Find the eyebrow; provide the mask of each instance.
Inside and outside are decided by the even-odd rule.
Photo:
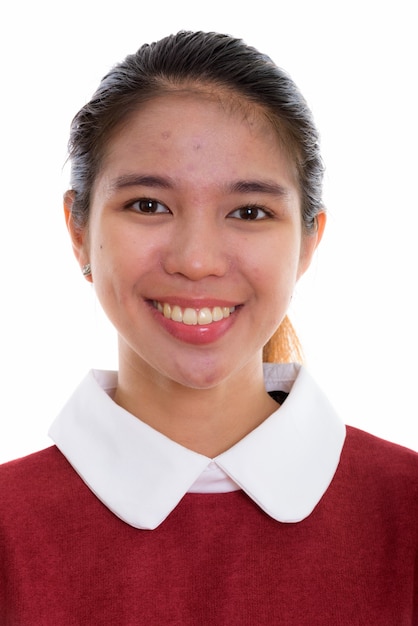
[[[126,175],[122,175],[111,181],[110,186],[110,190],[118,190],[126,187],[139,186],[153,187],[157,188],[170,189],[175,185],[168,178],[152,175],[146,175],[128,174]]]
[[[171,189],[175,187],[175,183],[170,178],[153,175],[127,174],[118,177],[111,181],[110,186],[110,191],[122,189],[128,187],[142,186],[154,188]],[[264,180],[240,180],[226,185],[226,190],[230,193],[259,193],[273,195],[282,197],[289,194],[289,190],[284,186],[272,181]]]
[[[255,180],[244,180],[242,181],[237,181],[229,186],[229,190],[234,193],[262,193],[279,196],[284,196],[289,194],[289,190],[284,186],[271,181]]]

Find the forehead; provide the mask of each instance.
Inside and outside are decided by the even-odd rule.
[[[275,128],[266,112],[265,108],[257,104],[229,89],[205,85],[186,85],[182,84],[161,90],[152,97],[132,108],[131,112],[124,116],[122,120],[115,128],[112,134],[108,139],[109,144],[127,128],[132,128],[132,124],[139,124],[143,118],[144,125],[154,118],[159,118],[157,124],[160,126],[169,120],[173,122],[176,118],[180,121],[190,121],[186,116],[192,111],[198,112],[206,111],[208,115],[208,121],[215,111],[218,116],[228,117],[249,127],[256,128],[259,132],[263,129],[269,134],[275,134]]]
[[[286,167],[296,180],[297,174],[293,158],[287,149],[269,115],[263,107],[230,90],[211,86],[182,85],[163,92],[144,102],[124,118],[108,139],[102,158],[102,171],[111,165],[116,167],[119,159],[128,159],[134,155],[138,159],[160,158],[166,162],[171,154],[177,160],[180,154],[184,162],[187,154],[205,152],[212,157],[217,149],[219,162],[224,162],[229,153],[242,164],[246,161],[259,161],[267,166],[280,161],[281,168],[286,161]]]

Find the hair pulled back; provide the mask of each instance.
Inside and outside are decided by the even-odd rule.
[[[71,185],[74,195],[72,214],[74,222],[81,228],[88,223],[91,192],[100,168],[107,144],[120,124],[143,103],[161,94],[188,84],[216,86],[228,90],[261,107],[271,122],[295,163],[301,199],[301,218],[306,233],[316,229],[316,216],[323,210],[322,195],[323,166],[319,149],[319,137],[306,101],[288,74],[274,64],[271,59],[238,39],[224,34],[182,31],[153,43],[142,45],[135,54],[128,55],[123,61],[113,67],[103,79],[93,97],[77,114],[72,121],[69,145],[69,156],[71,163]],[[300,348],[292,330],[286,317],[285,324],[287,330],[279,341],[268,344],[265,356],[269,359],[289,360],[289,351],[294,351],[295,360],[301,360]]]

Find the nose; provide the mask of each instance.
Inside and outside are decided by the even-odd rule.
[[[222,229],[215,223],[198,215],[195,218],[178,222],[172,232],[164,256],[163,262],[165,271],[170,274],[180,274],[190,280],[197,281],[210,276],[215,276],[219,277],[225,274],[229,266],[227,246],[222,233]]]

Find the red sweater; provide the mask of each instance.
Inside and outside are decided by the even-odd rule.
[[[187,494],[173,512],[155,531],[137,530],[115,517],[89,490],[55,447],[0,467],[0,626],[140,625],[153,626],[409,626],[418,624],[418,454],[349,427],[340,465],[328,491],[308,518],[296,524],[283,524],[268,517],[241,491],[223,494]]]

